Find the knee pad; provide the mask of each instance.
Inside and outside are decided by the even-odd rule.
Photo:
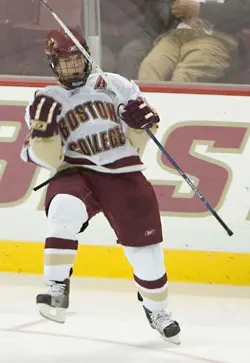
[[[132,247],[124,246],[125,254],[129,262],[132,266],[134,270],[134,274],[141,279],[148,281],[156,280],[162,277],[166,272],[164,264],[164,256],[162,246],[162,244],[158,244],[142,247]]]
[[[78,198],[74,196],[67,194],[57,194],[52,200],[49,207],[48,214],[48,228],[46,238],[51,237],[61,238],[68,239],[77,239],[75,234],[79,233],[84,223],[86,223],[88,219],[88,215],[86,207],[84,203]]]

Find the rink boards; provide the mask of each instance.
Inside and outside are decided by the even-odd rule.
[[[250,285],[250,143],[249,139],[250,117],[250,88],[197,87],[155,86],[145,84],[140,87],[145,93],[150,104],[156,108],[161,118],[161,126],[156,135],[191,179],[200,189],[205,197],[234,232],[230,238],[219,224],[162,155],[151,140],[147,146],[143,159],[148,167],[145,174],[152,182],[159,202],[163,228],[166,263],[170,280],[246,285]],[[46,224],[43,207],[45,188],[35,193],[32,188],[50,176],[50,172],[22,162],[19,157],[23,140],[28,131],[23,119],[25,106],[33,96],[35,90],[44,84],[30,81],[2,80],[0,86],[0,216],[1,223],[0,238],[0,271],[15,271],[25,273],[42,273],[43,257],[43,242],[45,234]],[[80,238],[80,246],[74,274],[84,276],[131,278],[132,273],[121,248],[116,245],[116,237],[101,213],[92,220],[88,229]]]

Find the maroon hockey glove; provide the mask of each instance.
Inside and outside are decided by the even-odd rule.
[[[136,129],[142,129],[146,127],[152,127],[152,126],[160,121],[158,114],[143,100],[143,99],[139,98],[136,100],[129,100],[122,113],[122,117],[129,127]]]
[[[45,95],[38,95],[34,100],[32,104],[29,109],[31,122],[31,137],[39,137],[44,138],[51,137],[57,134],[57,117],[61,112],[61,105],[56,101],[52,98]]]

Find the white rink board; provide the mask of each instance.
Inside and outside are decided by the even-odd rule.
[[[185,127],[204,127],[206,133],[206,128],[212,128],[212,134],[216,135],[225,131],[225,135],[220,136],[219,141],[220,145],[216,147],[217,137],[205,141],[195,137],[190,149],[195,156],[195,160],[202,163],[202,159],[212,158],[214,161],[208,165],[215,171],[213,176],[216,180],[216,172],[223,171],[228,173],[227,186],[223,190],[217,211],[234,232],[234,236],[230,238],[214,218],[208,214],[201,213],[166,211],[162,213],[162,220],[165,239],[164,246],[172,249],[235,252],[250,252],[250,220],[247,219],[250,208],[250,145],[248,129],[250,125],[250,106],[249,97],[238,96],[147,93],[146,96],[149,103],[159,112],[161,119],[161,126],[156,135],[162,142],[166,142],[166,133],[176,138],[180,145],[185,144],[185,131],[183,139],[172,131]],[[5,205],[0,209],[1,227],[1,240],[12,241],[43,241],[45,236],[46,220],[43,211],[39,210],[43,194],[43,190],[36,192],[32,192],[30,196],[17,205]],[[151,140],[146,149],[143,159],[148,166],[145,175],[155,184],[168,184],[177,181],[181,182],[179,189],[171,199],[171,203],[175,204],[177,199],[184,198],[188,203],[187,193],[189,193],[189,188],[181,178],[162,167],[160,159],[160,152]],[[96,245],[116,245],[115,235],[102,215],[98,215],[92,220],[88,229],[80,239],[81,244]],[[35,88],[16,87],[0,87],[0,93],[1,105],[27,103],[33,96]],[[0,127],[0,141],[8,142],[8,138],[12,135],[11,127],[8,123],[16,120],[4,120],[6,125]],[[228,134],[232,135],[230,128],[242,130],[242,137],[237,135],[235,146],[233,141],[228,145]],[[49,177],[49,172],[41,169],[33,186],[33,187]],[[0,175],[6,171],[1,163]],[[217,164],[220,169],[212,168]],[[214,141],[215,149],[211,150]],[[182,160],[177,159],[181,166]],[[192,181],[197,182],[197,176]],[[14,179],[9,181],[14,184]],[[215,132],[218,125],[218,133]]]

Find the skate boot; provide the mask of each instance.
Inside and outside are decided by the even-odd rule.
[[[54,281],[50,281],[49,286],[48,293],[38,294],[36,298],[36,302],[39,307],[39,312],[41,316],[45,318],[53,321],[59,323],[64,323],[66,318],[66,310],[69,306],[69,299],[70,281],[68,278],[61,282]]]
[[[161,334],[163,338],[171,343],[176,344],[180,344],[179,334],[180,332],[180,327],[178,323],[171,318],[171,314],[166,312],[165,310],[158,311],[156,312],[152,312],[144,306],[143,307],[144,311],[147,318],[152,328],[156,330]],[[143,301],[143,300],[140,294],[138,292],[138,299],[139,301]]]

